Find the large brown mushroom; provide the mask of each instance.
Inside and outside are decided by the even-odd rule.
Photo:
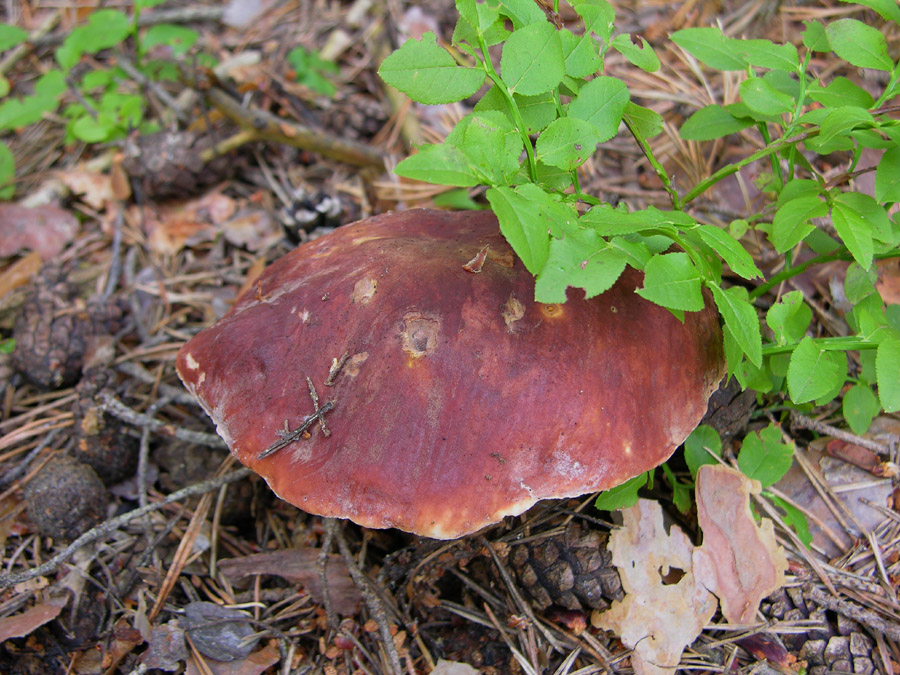
[[[457,538],[527,509],[540,499],[569,497],[612,487],[663,462],[699,422],[723,373],[722,337],[714,308],[686,315],[684,322],[634,293],[642,274],[628,269],[610,291],[589,300],[573,289],[562,306],[534,302],[534,280],[504,241],[492,213],[415,210],[369,218],[304,245],[272,264],[224,318],[186,343],[176,359],[179,375],[213,419],[235,457],[261,475],[280,497],[311,513],[349,519],[368,528],[396,528],[435,538]]]

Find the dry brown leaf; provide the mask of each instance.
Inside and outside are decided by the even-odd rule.
[[[144,228],[151,249],[162,255],[176,255],[182,248],[214,239],[218,232],[220,226],[233,216],[238,206],[234,200],[218,191],[212,191],[199,198],[178,204],[164,206],[156,210],[144,209],[143,220],[137,211],[130,212],[130,222],[143,222]]]
[[[40,269],[42,261],[40,254],[35,250],[28,254],[8,267],[0,273],[0,299],[13,290],[28,283],[32,277],[38,273]]]
[[[259,208],[244,208],[237,213],[223,225],[223,232],[226,239],[234,246],[243,247],[252,252],[264,251],[275,245],[283,238],[282,228],[266,210]]]
[[[279,576],[289,581],[302,584],[316,602],[322,602],[323,597],[320,579],[317,566],[319,550],[311,548],[299,548],[251,555],[240,558],[225,559],[220,562],[220,568],[226,576],[235,579],[254,574],[270,574]],[[331,602],[336,612],[350,617],[359,610],[361,595],[350,577],[342,556],[330,555],[327,567],[327,578]]]
[[[900,304],[900,259],[893,258],[888,260],[878,261],[876,265],[878,273],[878,278],[876,284],[876,288],[883,301],[887,304]]]
[[[38,604],[19,614],[0,618],[0,644],[9,639],[23,637],[28,635],[39,627],[56,618],[67,603],[67,596],[60,596]]]
[[[213,675],[260,675],[279,661],[281,657],[277,648],[273,645],[269,645],[251,654],[247,658],[228,662],[223,662],[212,659],[207,659],[204,664]],[[193,655],[187,659],[185,675],[204,675],[204,671],[197,664]]]
[[[593,626],[615,632],[628,647],[634,649],[633,664],[637,675],[656,675],[675,672],[684,648],[693,642],[717,609],[715,598],[695,578],[692,569],[693,546],[685,534],[675,526],[666,534],[660,505],[655,501],[640,499],[635,506],[622,511],[624,525],[610,535],[608,546],[612,554],[612,562],[618,568],[625,596],[624,600],[614,602],[609,610],[592,614]]]
[[[772,521],[764,518],[758,526],[750,510],[750,494],[760,492],[759,483],[748,478],[735,469],[720,465],[705,465],[698,470],[696,492],[699,524],[703,532],[703,545],[694,551],[693,562],[698,581],[719,598],[723,615],[730,623],[745,624],[753,622],[761,600],[782,586],[787,565],[785,553],[776,540]]]
[[[108,202],[115,200],[115,192],[111,175],[95,172],[82,167],[69,170],[55,172],[55,176],[75,194],[80,196],[83,202],[95,210],[102,210]]]
[[[37,206],[32,208],[9,203],[0,203],[0,257],[12,256],[25,250],[37,251],[43,260],[49,260],[60,254],[76,235],[79,228],[79,221],[74,215],[67,211],[52,205]]]

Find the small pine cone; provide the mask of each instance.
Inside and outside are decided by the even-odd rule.
[[[123,311],[116,303],[96,300],[85,302],[78,297],[78,288],[66,280],[62,271],[50,266],[42,270],[41,277],[26,297],[14,326],[13,335],[16,341],[13,364],[32,384],[43,389],[55,389],[75,384],[80,377],[85,355],[94,336],[117,332],[121,326]]]
[[[72,453],[78,460],[92,467],[106,486],[113,485],[135,474],[138,460],[138,441],[120,421],[106,414],[97,403],[97,396],[102,390],[116,395],[116,376],[113,371],[102,369],[89,370],[76,388],[78,398],[73,406],[74,424],[78,438]]]
[[[607,537],[595,531],[586,531],[575,524],[568,527],[564,535],[543,538],[513,546],[508,557],[509,564],[538,608],[543,610],[553,604],[572,610],[578,610],[586,606],[593,609],[604,610],[608,608],[611,600],[620,600],[623,596],[620,580],[617,572],[611,563],[611,556],[606,547]]]
[[[89,529],[102,522],[106,515],[108,493],[92,468],[68,456],[60,456],[54,458],[31,479],[24,489],[24,498],[29,518],[42,535],[65,541],[72,541]]]

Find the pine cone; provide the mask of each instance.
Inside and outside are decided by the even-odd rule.
[[[512,546],[508,558],[509,564],[537,607],[542,610],[553,604],[572,610],[579,610],[585,606],[599,610],[608,609],[611,600],[620,600],[623,596],[620,580],[617,572],[611,563],[611,556],[606,547],[607,537],[595,531],[586,531],[574,524],[569,526],[564,534],[530,541]]]

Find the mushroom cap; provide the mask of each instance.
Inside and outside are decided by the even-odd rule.
[[[580,290],[570,290],[565,305],[535,303],[534,280],[503,239],[493,213],[415,210],[378,216],[349,225],[297,248],[271,265],[225,317],[181,347],[176,366],[185,386],[197,397],[238,460],[261,475],[281,498],[312,514],[345,518],[372,529],[392,527],[443,540],[472,533],[507,516],[522,513],[537,501],[609,489],[665,461],[703,417],[709,396],[723,375],[722,333],[711,301],[702,312],[687,313],[683,322],[634,293],[643,276],[629,267],[610,291],[588,300]],[[313,424],[307,434],[261,460],[258,455],[315,412],[306,377],[315,385],[321,405],[333,400],[334,408],[324,416],[330,436]],[[463,269],[488,245],[480,273]],[[347,357],[330,386],[325,383],[345,353]]]

